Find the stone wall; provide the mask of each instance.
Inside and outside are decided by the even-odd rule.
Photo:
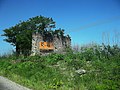
[[[45,37],[44,38],[41,34],[37,33],[38,34],[33,34],[32,37],[32,54],[30,55],[34,55],[39,54],[37,55],[48,53],[55,52],[56,53],[60,53],[64,52],[64,51],[66,47],[70,47],[71,45],[71,41],[70,37],[64,36],[58,36],[57,34],[53,35],[53,37],[45,35],[47,36]],[[41,42],[42,41],[49,41],[53,42],[54,46],[54,50],[52,51],[44,51],[46,52],[40,51],[39,46],[39,42]]]

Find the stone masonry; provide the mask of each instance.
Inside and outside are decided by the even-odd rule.
[[[33,34],[32,37],[32,54],[30,55],[34,55],[33,56],[37,54],[38,55],[49,53],[53,52],[57,53],[61,53],[64,52],[65,48],[72,46],[71,45],[71,41],[70,37],[66,36],[59,36],[56,34],[55,34],[51,37],[52,36],[47,36],[45,37],[40,34],[41,33],[35,33],[37,34]],[[46,41],[50,42],[49,41],[53,43],[54,47],[54,50],[50,51],[44,51],[44,52],[39,49],[39,42],[44,42]]]

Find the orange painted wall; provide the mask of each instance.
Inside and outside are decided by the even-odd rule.
[[[39,42],[39,49],[42,50],[54,50],[54,46],[52,42]]]

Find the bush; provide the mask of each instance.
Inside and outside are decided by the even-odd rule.
[[[60,89],[67,90],[71,89],[76,90],[76,89],[91,90],[119,90],[120,83],[120,51],[120,47],[116,46],[105,46],[95,45],[97,46],[85,47],[79,52],[75,52],[70,49],[68,49],[67,53],[63,54],[51,54],[47,56],[35,56],[23,57],[21,56],[16,58],[15,56],[4,57],[0,57],[0,75],[7,77],[12,80],[26,86],[35,90],[42,90],[53,89],[62,90]],[[86,73],[82,74],[76,73],[75,71],[81,69],[87,70],[86,71]]]

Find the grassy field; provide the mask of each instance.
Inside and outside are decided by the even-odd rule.
[[[74,50],[66,49],[67,53],[63,55],[64,54],[56,54],[54,53],[47,56],[34,56],[24,57],[22,56],[18,57],[13,56],[15,55],[5,56],[1,56],[0,59],[0,75],[8,78],[20,84],[30,88],[34,90],[120,90],[120,47],[116,45],[112,46],[100,45],[92,45],[94,46],[86,47],[81,47],[80,51],[78,52],[72,51]]]

